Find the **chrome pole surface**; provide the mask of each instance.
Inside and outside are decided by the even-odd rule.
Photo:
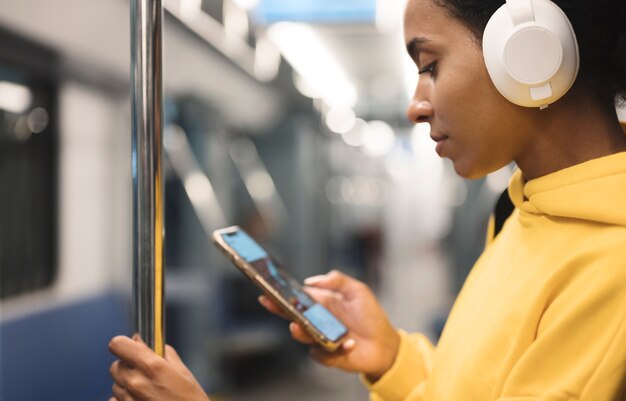
[[[132,156],[133,200],[133,319],[135,332],[159,355],[164,355],[164,187],[162,163],[163,133],[162,56],[162,24],[163,14],[161,0],[131,0],[131,64],[132,86]]]

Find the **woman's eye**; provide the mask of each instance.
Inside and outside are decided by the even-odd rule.
[[[436,64],[436,62],[433,62],[423,68],[418,70],[418,74],[431,73],[431,74],[434,72]]]

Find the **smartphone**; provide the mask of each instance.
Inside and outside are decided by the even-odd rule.
[[[322,305],[316,302],[304,291],[303,286],[286,271],[281,264],[244,231],[237,226],[215,230],[213,237],[216,246],[224,252],[241,272],[252,281],[288,315],[308,331],[311,336],[326,350],[331,352],[338,349],[347,332],[347,328],[327,309]]]

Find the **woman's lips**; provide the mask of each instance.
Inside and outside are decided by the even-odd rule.
[[[443,135],[439,136],[431,135],[431,139],[433,139],[436,143],[436,147],[435,149],[438,155],[442,155],[443,148],[448,138],[447,136]]]

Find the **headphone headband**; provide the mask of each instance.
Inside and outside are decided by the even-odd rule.
[[[525,22],[529,22],[534,21],[534,15],[531,0],[506,0],[506,5],[511,15],[511,17],[515,26],[519,25]]]

